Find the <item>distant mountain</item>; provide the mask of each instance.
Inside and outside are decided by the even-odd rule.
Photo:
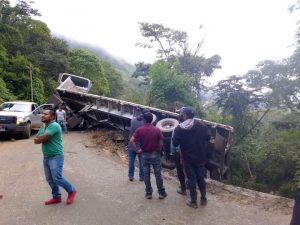
[[[93,53],[100,58],[112,64],[112,66],[116,69],[117,69],[125,75],[130,75],[135,71],[135,67],[131,64],[127,62],[123,59],[116,57],[112,55],[107,51],[104,48],[87,43],[81,42],[68,37],[63,36],[58,34],[54,34],[55,37],[61,38],[67,41],[67,42],[71,48],[82,48],[87,50]]]

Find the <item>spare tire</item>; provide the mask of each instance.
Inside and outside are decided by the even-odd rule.
[[[172,132],[175,128],[176,127],[177,127],[179,123],[178,120],[171,118],[167,118],[163,119],[157,122],[156,127],[160,129],[163,133],[172,133]]]

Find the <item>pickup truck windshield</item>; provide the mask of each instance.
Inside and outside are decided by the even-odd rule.
[[[14,103],[3,103],[0,107],[0,111],[4,111],[21,112],[31,112],[31,106],[30,104]]]

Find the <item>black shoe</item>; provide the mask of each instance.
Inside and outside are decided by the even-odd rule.
[[[201,206],[206,206],[207,204],[207,199],[205,198],[201,198],[200,201]]]
[[[147,199],[152,199],[152,193],[146,193],[145,196]]]
[[[180,187],[177,191],[177,193],[182,195],[186,196],[187,194],[186,190],[182,190]]]
[[[165,192],[159,194],[159,199],[163,199],[167,197],[167,193]]]
[[[190,207],[195,209],[198,208],[197,202],[196,202],[189,200],[188,200],[186,204]]]

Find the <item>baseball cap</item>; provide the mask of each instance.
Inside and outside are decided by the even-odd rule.
[[[181,113],[179,114],[185,114],[189,117],[187,118],[194,118],[195,112],[194,108],[193,108],[189,106],[187,107],[182,107],[179,112]]]

